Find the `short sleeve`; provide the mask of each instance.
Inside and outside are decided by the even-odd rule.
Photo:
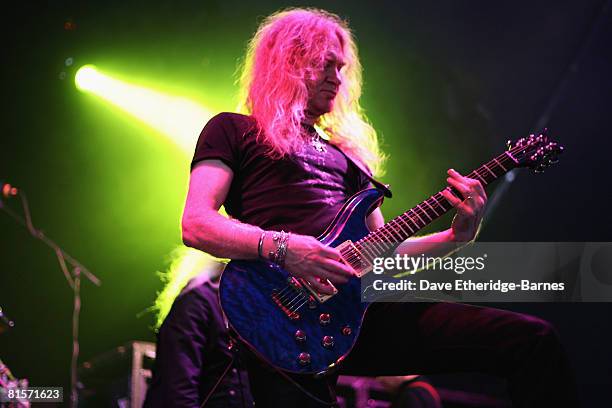
[[[192,170],[195,164],[206,159],[216,159],[220,160],[231,168],[235,173],[239,167],[239,147],[237,131],[230,114],[226,113],[220,113],[209,120],[199,136],[195,151],[191,165]]]

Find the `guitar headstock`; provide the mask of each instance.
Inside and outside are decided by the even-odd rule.
[[[521,138],[514,142],[508,140],[508,151],[518,162],[516,167],[527,167],[537,172],[543,172],[545,168],[554,163],[558,162],[558,156],[563,153],[564,147],[555,142],[550,140],[546,134],[547,130],[546,128],[538,135],[531,134],[526,138]]]

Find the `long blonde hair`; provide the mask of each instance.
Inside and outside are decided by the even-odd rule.
[[[220,266],[228,260],[218,259],[202,251],[180,245],[173,250],[170,256],[170,262],[166,272],[157,272],[165,286],[157,295],[153,306],[148,309],[155,313],[155,320],[154,327],[157,331],[168,314],[174,301],[180,293],[188,291],[194,287],[217,277],[220,272]]]
[[[297,151],[303,142],[302,127],[308,100],[306,80],[315,78],[316,73],[322,69],[333,36],[337,36],[342,45],[346,64],[342,72],[342,82],[332,111],[321,116],[316,123],[331,136],[331,142],[346,150],[370,167],[374,174],[380,175],[385,157],[380,150],[376,131],[370,124],[359,102],[362,89],[362,68],[358,58],[357,46],[347,23],[336,15],[323,10],[295,8],[279,11],[266,18],[248,44],[246,55],[240,70],[239,110],[254,117],[258,123],[260,140],[270,147],[270,157],[279,158]]]

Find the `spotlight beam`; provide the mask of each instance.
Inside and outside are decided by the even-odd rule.
[[[75,76],[75,84],[79,90],[94,94],[128,113],[168,137],[189,156],[193,153],[197,137],[203,126],[212,116],[212,112],[196,102],[183,97],[169,95],[147,88],[116,79],[101,72],[95,67],[91,65],[85,65],[78,70]]]

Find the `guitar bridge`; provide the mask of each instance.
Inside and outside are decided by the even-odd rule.
[[[281,290],[273,290],[271,296],[273,301],[286,315],[291,320],[296,320],[300,319],[299,309],[310,300],[310,297],[304,289],[303,283],[299,280],[293,277],[289,277],[287,286]]]
[[[328,300],[335,295],[339,291],[335,287],[328,279],[318,278],[319,282],[324,285],[331,287],[334,293],[332,294],[322,294],[317,291],[314,287],[312,287],[311,283],[305,280],[301,279],[300,280],[302,284],[320,304]]]

